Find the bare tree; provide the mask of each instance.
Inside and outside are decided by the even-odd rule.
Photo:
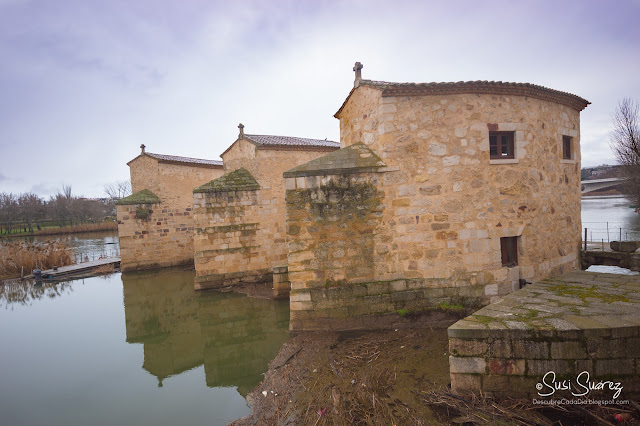
[[[74,198],[72,194],[70,185],[63,185],[61,192],[60,189],[55,196],[52,196],[47,204],[48,212],[49,216],[53,218],[57,221],[59,226],[67,226],[67,223],[72,226],[74,217],[73,216],[74,211],[72,206]]]
[[[4,230],[2,231],[5,233],[10,233],[12,229],[13,224],[18,220],[19,212],[17,198],[14,194],[10,193],[0,193],[0,224]]]
[[[109,198],[116,200],[129,196],[132,192],[131,185],[131,181],[118,181],[105,185],[105,192]]]
[[[42,199],[35,194],[31,193],[23,193],[18,196],[19,215],[21,220],[24,221],[24,226],[28,227],[29,232],[33,232],[33,227],[34,221],[37,228],[40,229],[40,223],[45,215],[45,207]]]
[[[622,165],[622,175],[626,178],[626,182],[623,188],[626,193],[638,207],[640,204],[640,108],[639,103],[630,98],[624,98],[618,105],[612,117],[613,125],[613,129],[610,136],[610,145],[616,156],[620,165]]]

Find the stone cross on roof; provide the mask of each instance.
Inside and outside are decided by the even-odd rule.
[[[356,62],[353,68],[353,71],[355,71],[355,75],[354,88],[359,86],[360,81],[362,80],[361,71],[364,65],[360,62]]]
[[[147,147],[143,144],[140,145],[141,151],[141,153],[145,153],[145,148]]]
[[[238,126],[239,130],[239,138],[243,138],[244,136],[244,126],[241,122]]]

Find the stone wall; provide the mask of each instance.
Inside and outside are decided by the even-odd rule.
[[[270,281],[272,274],[272,261],[283,262],[283,256],[275,257],[271,251],[270,238],[277,238],[277,229],[272,228],[273,222],[261,222],[259,218],[273,215],[275,210],[268,200],[260,197],[261,189],[255,179],[244,169],[238,169],[207,185],[197,188],[193,194],[195,221],[195,241],[196,289],[213,288],[241,283]]]
[[[558,332],[551,330],[534,331],[526,330],[512,330],[507,333],[487,331],[483,338],[476,332],[474,337],[450,338],[450,352],[456,355],[450,356],[450,366],[452,389],[459,393],[479,393],[496,398],[519,397],[541,398],[539,392],[546,393],[551,391],[548,384],[553,385],[552,376],[547,376],[546,385],[538,391],[536,384],[543,383],[544,376],[549,372],[555,373],[556,381],[571,380],[577,393],[584,390],[577,382],[587,383],[589,377],[597,382],[603,379],[614,379],[624,385],[625,395],[640,394],[640,384],[637,380],[640,374],[635,354],[640,352],[639,327],[630,327],[612,332],[609,330],[575,330]],[[613,391],[598,396],[611,400]],[[557,392],[556,396],[571,396],[569,392]]]
[[[518,289],[522,280],[531,282],[578,268],[581,237],[579,111],[563,104],[526,96],[485,94],[481,93],[424,95],[389,97],[377,88],[361,85],[349,97],[339,112],[342,150],[364,143],[385,164],[372,184],[377,194],[384,194],[376,208],[376,218],[368,222],[373,242],[368,256],[358,258],[369,275],[333,273],[331,264],[301,274],[299,268],[305,257],[313,264],[322,263],[312,249],[296,254],[305,237],[294,237],[289,229],[290,246],[289,269],[292,286],[292,328],[316,328],[310,318],[326,319],[324,308],[314,304],[312,292],[301,289],[324,285],[336,287],[329,310],[346,318],[375,311],[390,313],[400,309],[419,309],[439,303],[485,304]],[[490,159],[489,131],[514,132],[515,159]],[[337,215],[321,236],[333,250],[339,248],[339,241],[348,240],[349,221]],[[501,237],[517,237],[518,266],[502,266]],[[573,137],[571,160],[562,159],[562,135]],[[370,306],[378,306],[357,314],[358,298],[366,296]],[[297,200],[314,196],[287,194],[293,212]],[[295,189],[310,192],[307,182],[297,176]],[[311,203],[307,203],[307,220],[315,226]],[[321,187],[340,178],[310,183]],[[304,311],[305,320],[299,323],[297,311]]]
[[[362,141],[381,157],[391,171],[384,174],[382,183],[386,194],[384,222],[387,228],[379,231],[391,238],[380,249],[377,263],[388,265],[386,271],[379,270],[378,280],[387,280],[401,277],[446,278],[457,275],[484,287],[487,300],[512,292],[520,278],[531,281],[577,268],[580,237],[580,173],[579,112],[567,106],[528,97],[475,94],[387,97],[374,89],[364,86],[356,90],[340,114],[342,143],[346,145]],[[515,138],[515,160],[489,160],[489,128],[499,131],[513,131]],[[516,268],[501,267],[500,237],[519,236],[519,262]],[[561,146],[563,134],[573,137],[572,160],[563,160]]]
[[[285,173],[287,190],[287,232],[289,248],[289,278],[291,282],[290,306],[291,310],[291,329],[353,329],[377,327],[396,327],[398,313],[439,308],[458,302],[462,298],[481,298],[481,293],[474,294],[454,280],[446,279],[405,278],[383,281],[377,279],[379,269],[385,269],[387,265],[376,262],[377,254],[390,236],[382,234],[385,196],[381,182],[386,169],[380,159],[362,144],[355,144]]]
[[[187,264],[192,262],[193,254],[189,251],[193,246],[192,242],[193,224],[191,216],[191,208],[184,209],[175,209],[170,205],[161,201],[159,197],[147,190],[143,190],[117,202],[118,229],[119,235],[121,259],[121,267],[123,271],[131,271]]]
[[[364,87],[357,90],[340,114],[341,140],[347,146],[360,140],[377,153],[389,168],[397,167],[398,171],[385,173],[383,183],[387,196],[385,204],[385,222],[388,228],[380,231],[391,237],[376,261],[389,266],[377,276],[381,281],[403,276],[431,278],[447,278],[457,274],[484,286],[487,299],[510,293],[520,278],[531,281],[577,268],[580,239],[580,175],[579,112],[563,105],[527,97],[474,94],[400,97],[373,96],[376,90]],[[516,158],[512,160],[489,160],[489,128],[515,132]],[[519,267],[507,268],[501,266],[500,237],[519,236]],[[562,160],[562,135],[572,136],[574,143],[572,160]]]
[[[479,393],[495,397],[531,397],[539,399],[573,398],[584,391],[583,384],[607,381],[619,382],[623,388],[621,399],[640,394],[640,316],[638,312],[640,281],[639,277],[583,272],[574,272],[526,287],[456,323],[449,328],[451,390],[460,393]],[[613,393],[608,387],[601,392],[589,392],[587,398],[612,400]],[[571,390],[553,392],[553,374],[557,383],[571,383]]]
[[[285,192],[283,171],[318,157],[330,150],[321,148],[316,150],[276,149],[260,149],[247,140],[239,139],[223,155],[225,170],[229,172],[225,176],[194,191],[193,198],[195,225],[194,247],[195,251],[196,289],[212,288],[244,282],[272,282],[273,266],[286,264],[287,258],[285,215]],[[237,188],[237,182],[227,182],[225,178],[243,169],[257,185],[250,187]]]
[[[192,206],[193,200],[192,189],[197,186],[223,174],[222,167],[214,167],[197,164],[180,164],[164,163],[148,155],[142,154],[129,163],[133,193],[148,189],[159,197],[160,203],[153,206],[152,213],[148,218],[138,219],[135,212],[139,205],[131,204],[127,206],[121,205],[117,206],[118,220],[118,228],[123,271],[137,270],[175,265],[192,265],[194,256]]]

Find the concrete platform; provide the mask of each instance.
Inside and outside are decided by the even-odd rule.
[[[548,279],[525,287],[457,322],[448,329],[450,345],[450,370],[453,390],[457,392],[481,392],[498,397],[511,396],[523,396],[541,398],[542,394],[551,392],[551,371],[557,385],[561,378],[574,388],[561,391],[555,389],[550,397],[574,397],[586,379],[585,370],[592,381],[606,380],[619,382],[624,389],[618,398],[640,395],[640,276],[597,273],[577,271],[552,279]],[[610,399],[615,392],[610,390],[601,392]],[[588,396],[593,397],[593,391]]]

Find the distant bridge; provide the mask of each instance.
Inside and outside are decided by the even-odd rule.
[[[595,191],[610,188],[618,185],[625,180],[621,178],[608,178],[604,179],[585,180],[581,181],[581,191],[582,195]]]

